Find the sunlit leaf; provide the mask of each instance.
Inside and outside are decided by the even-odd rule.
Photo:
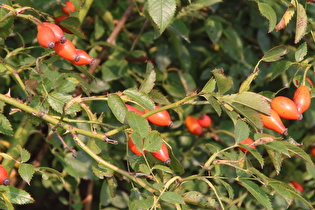
[[[261,60],[265,61],[266,62],[272,62],[282,59],[282,56],[288,54],[286,53],[290,53],[289,52],[288,48],[284,45],[280,45],[278,46],[277,46],[267,51],[264,56],[263,56]]]
[[[268,19],[269,23],[269,27],[268,31],[269,33],[273,30],[276,25],[277,17],[275,12],[272,7],[268,4],[267,3],[257,2],[260,13],[267,19]]]
[[[243,179],[240,180],[240,181],[243,187],[244,186],[257,200],[257,201],[267,209],[268,209],[272,210],[273,208],[271,203],[270,200],[265,192],[255,183],[251,181]]]
[[[18,170],[19,174],[25,182],[26,181],[29,185],[30,183],[30,182],[35,172],[35,169],[33,165],[25,163],[21,163]]]
[[[307,46],[306,42],[303,42],[298,48],[295,53],[295,60],[298,62],[302,61],[307,54]]]
[[[29,193],[25,191],[14,187],[9,185],[10,186],[6,186],[0,185],[0,191],[4,192],[5,196],[14,204],[22,205],[29,204],[34,202],[34,200]]]
[[[160,33],[164,33],[163,32],[165,29],[170,23],[175,13],[176,7],[176,1],[174,0],[148,0],[148,10],[151,17],[157,26],[158,26]]]
[[[119,122],[123,123],[125,122],[126,112],[127,114],[127,109],[124,102],[123,101],[117,94],[109,94],[108,97],[108,105],[118,121],[121,121]]]
[[[153,64],[150,62],[147,63],[146,72],[146,76],[139,89],[139,91],[149,94],[148,93],[151,91],[155,84],[156,76],[156,75]]]
[[[0,113],[0,133],[2,133],[6,135],[13,135],[13,130],[10,122],[4,115]]]
[[[166,192],[162,194],[160,198],[165,201],[169,203],[175,204],[174,203],[184,204],[184,201],[182,197],[178,194],[174,192]]]
[[[211,72],[214,74],[214,75],[218,88],[219,93],[222,94],[226,93],[233,85],[233,80],[232,80],[224,75],[224,70],[222,69],[216,69]]]

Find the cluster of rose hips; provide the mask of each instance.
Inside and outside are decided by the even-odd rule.
[[[302,114],[310,107],[311,101],[311,94],[309,88],[305,85],[300,85],[296,90],[293,97],[293,100],[287,97],[281,96],[276,97],[271,100],[271,104],[270,116],[260,114],[264,127],[275,131],[281,134],[286,135],[288,134],[288,130],[282,122],[281,118],[285,119],[298,120],[304,119]]]
[[[150,122],[158,126],[172,126],[172,121],[169,113],[165,110],[162,111],[157,113],[149,116],[146,119]],[[151,155],[155,158],[162,161],[165,164],[170,164],[171,160],[169,154],[168,149],[165,143],[163,141],[162,144],[161,149],[156,152],[150,152]],[[146,153],[145,149],[140,151],[134,143],[131,137],[129,136],[128,142],[128,146],[129,148],[134,154],[142,156],[146,154]],[[130,105],[126,104],[127,110],[133,112],[138,113],[136,114],[142,115],[145,113],[149,112],[149,110],[144,109],[144,112],[143,112],[136,108]],[[154,109],[156,109],[160,108],[159,106],[155,106]]]
[[[204,128],[208,128],[210,127],[212,123],[212,119],[208,115],[204,114],[198,118],[194,117],[195,116],[190,115],[185,118],[185,124],[189,132],[193,134],[198,136],[202,136],[204,133]]]
[[[39,44],[43,47],[47,48],[52,49],[61,57],[69,61],[73,64],[78,65],[85,65],[89,64],[90,65],[94,63],[94,59],[90,56],[83,50],[79,49],[76,49],[74,45],[71,40],[67,39],[62,28],[56,24],[48,22],[42,22],[37,25],[37,40]],[[70,12],[75,10],[73,5],[69,0],[66,5]],[[64,6],[61,11],[69,11]]]
[[[187,116],[185,120],[185,123],[188,130],[191,133],[198,136],[202,136],[204,133],[204,128],[209,128],[212,124],[212,120],[209,115],[204,114],[204,115],[201,116],[197,118],[191,115]],[[239,144],[246,144],[250,146],[252,148],[256,149],[256,146],[252,145],[254,142],[254,140],[248,137]],[[249,152],[244,147],[238,146],[238,148],[244,152]]]

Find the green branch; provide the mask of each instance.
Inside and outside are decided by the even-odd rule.
[[[0,95],[0,100],[6,103],[14,106],[20,109],[25,112],[30,114],[36,117],[40,118],[53,125],[61,127],[67,131],[71,130],[78,134],[101,140],[110,143],[115,144],[119,143],[117,141],[109,139],[105,133],[101,134],[93,133],[93,132],[78,128],[71,125],[63,122],[46,113],[42,112],[31,107],[26,105],[20,101],[7,95],[1,94]]]

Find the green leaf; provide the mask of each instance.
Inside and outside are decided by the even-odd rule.
[[[104,35],[105,31],[105,27],[106,27],[104,23],[99,16],[95,16],[95,21],[94,19],[95,24],[94,28],[95,32],[94,30],[94,36],[97,41],[99,39]],[[105,14],[104,15],[105,17]]]
[[[280,61],[278,62],[273,66],[272,71],[272,75],[271,80],[273,80],[290,68],[294,63],[289,61]]]
[[[186,203],[196,205],[205,208],[215,208],[217,207],[217,203],[216,200],[203,194],[203,193],[196,191],[190,191],[183,194],[182,197]]]
[[[21,163],[19,166],[19,167],[18,171],[22,179],[29,184],[30,184],[30,182],[35,172],[35,169],[33,165],[25,163]]]
[[[128,62],[125,60],[121,60],[111,59],[113,60],[108,60],[103,64],[102,71],[102,79],[104,82],[108,82],[119,79],[124,76],[127,72],[128,66]]]
[[[130,134],[130,138],[131,138],[133,142],[136,146],[139,151],[143,151],[143,143],[144,145],[143,139],[140,134],[136,131],[134,131]]]
[[[169,151],[169,155],[170,155],[171,162],[169,166],[171,167],[171,169],[180,174],[183,174],[184,173],[184,169],[181,163],[174,154],[172,148],[169,148],[168,146]]]
[[[144,142],[144,147],[143,149],[149,152],[156,152],[161,148],[162,142],[163,140],[158,131],[150,131],[147,137]]]
[[[314,209],[313,205],[309,202],[303,197],[300,194],[297,190],[288,184],[281,182],[277,180],[274,180],[270,181],[269,185],[276,190],[276,192],[280,194],[281,196],[285,197],[286,201],[289,203],[291,203],[293,199],[294,198],[295,198],[301,201],[305,204],[311,209]],[[288,192],[290,192],[290,195],[288,195]]]
[[[203,88],[201,92],[206,93],[211,93],[215,90],[216,84],[216,79],[215,81],[212,77],[211,79],[209,79],[205,86]]]
[[[222,26],[221,22],[220,22],[212,17],[209,17],[205,22],[205,27],[207,34],[214,45],[218,43],[219,39],[221,38],[222,32],[223,27]]]
[[[81,31],[80,26],[81,24],[78,18],[74,17],[69,17],[65,19],[59,23],[62,26],[69,30],[79,38],[82,39],[86,39],[86,38],[85,34]]]
[[[156,73],[155,73],[153,64],[150,62],[147,63],[146,72],[147,70],[146,76],[144,80],[139,89],[140,92],[143,92],[148,94],[153,88],[155,84],[156,77]]]
[[[140,164],[139,166],[139,170],[143,173],[149,175],[150,173],[150,168],[145,164]]]
[[[183,204],[185,203],[182,197],[178,194],[174,192],[167,192],[163,193],[160,197],[163,201],[165,201],[169,203],[176,204],[174,203]]]
[[[62,157],[64,162],[62,162],[63,165],[65,170],[66,170],[69,175],[75,178],[79,178],[90,179],[95,178],[95,174],[94,176],[92,169],[92,165],[93,159],[83,151],[77,151],[76,155],[78,156],[75,159],[72,154],[73,153],[68,153],[64,156],[66,157]]]
[[[122,99],[116,94],[109,94],[108,97],[108,105],[112,112],[115,116],[118,121],[122,123],[126,122],[125,121],[126,113],[127,113],[127,109]]]
[[[5,40],[13,31],[14,27],[14,19],[13,15],[7,18],[3,21],[0,24],[0,37]],[[9,11],[3,8],[0,8],[0,18],[4,17]],[[2,0],[1,3],[4,3]]]
[[[142,194],[135,198],[133,198],[134,196],[133,190],[132,193],[130,197],[129,209],[132,210],[146,210],[153,206],[154,202],[154,200],[153,196],[147,196],[143,194]]]
[[[289,157],[290,157],[289,151],[281,141],[274,141],[270,142],[266,143],[268,144],[264,144],[265,147],[281,153]]]
[[[243,121],[242,120],[238,120],[235,126],[234,132],[235,136],[235,140],[237,144],[238,143],[242,141],[248,137],[249,135],[250,130],[249,129],[248,125]]]
[[[148,0],[148,10],[149,14],[153,20],[160,30],[159,30],[161,35],[163,32],[170,23],[175,13],[176,7],[176,1],[174,0]]]
[[[48,102],[53,109],[59,113],[63,114],[63,109],[64,105],[72,99],[74,98],[70,95],[67,95],[60,92],[51,92],[53,93],[49,94],[47,98]],[[66,111],[66,114],[73,114],[80,111],[80,106],[77,104],[73,104],[73,105],[69,107]]]
[[[306,42],[305,42],[301,44],[298,48],[295,53],[295,60],[298,62],[302,61],[307,54],[307,46]]]
[[[7,135],[13,135],[13,130],[10,122],[4,115],[0,113],[0,133]]]
[[[65,78],[61,78],[63,79],[62,83],[57,86],[57,90],[63,93],[70,93],[74,91],[79,83],[79,82],[76,78],[72,77],[67,77]]]
[[[253,156],[254,157],[255,157],[260,164],[261,168],[263,168],[264,164],[264,159],[260,153],[255,149],[250,147],[247,147],[249,148],[245,148],[250,151],[250,152]],[[249,145],[244,145],[247,146]]]
[[[268,33],[269,33],[275,28],[277,20],[276,14],[272,7],[268,4],[267,3],[257,2],[258,3],[258,7],[260,12],[269,22],[269,28]]]
[[[20,153],[21,161],[23,163],[27,162],[30,158],[31,157],[29,152],[25,149],[23,148],[19,145],[16,147],[18,148]]]
[[[187,26],[186,26],[184,21],[179,19],[174,19],[174,20],[171,25],[168,26],[168,29],[172,31],[182,38],[183,39],[189,43],[190,43],[189,36],[190,31]]]
[[[268,181],[268,186],[272,187],[276,192],[277,193],[283,197],[286,201],[289,206],[291,204],[293,200],[293,196],[292,196],[290,191],[287,189],[288,188],[282,185],[284,184],[279,181],[270,181],[269,183]]]
[[[65,183],[65,181],[62,174],[58,171],[52,168],[46,167],[37,167],[35,168],[36,172],[38,172],[42,174],[42,178],[45,179],[45,178],[48,179],[52,177],[53,176],[57,177],[64,185]]]
[[[252,73],[248,76],[247,77],[242,83],[239,89],[239,92],[237,93],[242,93],[248,91],[250,88],[250,86],[254,79],[258,76],[258,72],[259,72],[257,69],[256,71]]]
[[[186,93],[186,94],[190,94],[194,92],[196,89],[196,84],[194,79],[189,73],[185,72],[179,72],[179,76]]]
[[[289,49],[284,45],[280,45],[275,47],[274,47],[266,52],[264,56],[263,56],[261,60],[267,62],[272,62],[282,59],[282,56],[287,55],[285,54],[289,53]]]
[[[210,102],[211,105],[214,109],[218,115],[219,116],[221,116],[222,112],[221,106],[217,100],[213,97],[212,96],[210,97],[205,98]]]
[[[149,96],[155,103],[163,105],[170,104],[170,103],[166,96],[165,96],[159,91],[154,89],[150,91]]]
[[[227,27],[223,32],[225,36],[227,39],[224,43],[223,48],[233,59],[239,62],[240,61],[244,61],[244,49],[242,39],[241,39],[239,34],[231,27]]]
[[[285,144],[284,145],[289,151],[294,153],[302,158],[306,161],[313,166],[314,166],[314,164],[312,160],[308,154],[302,149],[288,142],[282,141],[281,143]]]
[[[9,185],[10,186],[6,186],[0,185],[0,191],[4,192],[4,194],[13,204],[22,205],[33,203],[34,203],[34,199],[30,196],[30,194],[25,191],[14,187]]]
[[[214,69],[212,72],[214,75],[218,88],[219,94],[221,94],[221,95],[225,93],[232,88],[233,84],[233,81],[225,76],[224,74],[224,70],[222,69]]]
[[[156,165],[152,167],[152,170],[160,170],[164,172],[172,174],[173,172],[169,167],[162,165]]]
[[[148,121],[136,113],[128,111],[126,117],[127,115],[127,121],[130,127],[135,131],[139,133],[142,139],[147,137],[149,133],[149,125]]]
[[[268,148],[266,148],[267,151],[270,158],[271,159],[276,171],[276,174],[279,174],[280,172],[283,159],[282,155],[280,154],[282,153],[280,153]]]
[[[230,184],[226,182],[219,178],[215,180],[219,181],[223,186],[224,186],[228,193],[229,197],[229,199],[233,200],[234,198],[234,191]]]
[[[297,43],[302,39],[306,32],[308,20],[306,12],[302,4],[298,3],[297,8],[297,17],[296,24],[295,39],[294,43],[296,44]]]
[[[243,179],[240,179],[241,184],[256,198],[258,202],[262,204],[266,209],[268,209],[272,210],[273,208],[269,199],[265,192],[261,189],[258,185],[251,181]]]
[[[243,93],[235,95],[234,101],[232,102],[238,103],[252,109],[264,114],[268,115],[270,112],[270,105],[267,100],[267,98],[259,94],[252,92],[243,92]]]
[[[263,125],[259,113],[254,110],[243,105],[241,105],[237,103],[232,103],[231,105],[236,111],[238,113],[242,116],[246,118],[244,119],[254,128],[258,128],[256,129],[261,130],[263,129]],[[235,113],[235,114],[237,113],[233,112],[231,113]],[[239,118],[238,116],[237,118]],[[235,121],[234,123],[236,123]]]
[[[125,94],[133,100],[138,103],[145,107],[146,109],[151,110],[152,110],[154,106],[155,106],[153,102],[147,94],[139,91],[135,88],[131,88],[126,90],[123,92]]]

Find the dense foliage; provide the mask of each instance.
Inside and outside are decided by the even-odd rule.
[[[0,142],[2,165],[10,173],[10,186],[0,185],[0,209],[7,209],[185,209],[313,209],[315,205],[315,177],[313,149],[315,145],[315,103],[303,105],[303,120],[298,114],[290,119],[281,119],[283,126],[278,130],[263,123],[262,117],[271,115],[271,100],[279,95],[306,103],[295,94],[298,87],[305,86],[303,94],[313,98],[315,35],[315,2],[302,0],[244,0],[232,1],[210,0],[133,0],[127,1],[111,0],[74,0],[68,1],[0,0],[0,129],[1,137]],[[44,27],[43,22],[57,23],[65,32],[66,39],[56,35],[54,30]],[[198,124],[205,114],[210,116],[207,126]],[[71,47],[64,49],[64,43],[70,42]]]

